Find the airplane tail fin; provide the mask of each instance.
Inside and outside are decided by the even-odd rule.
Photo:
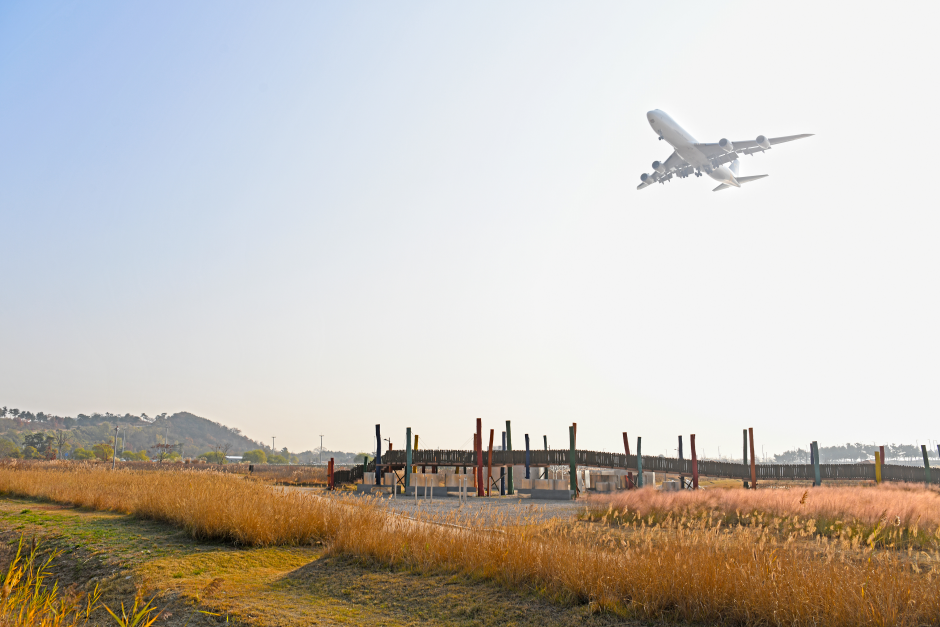
[[[739,177],[735,177],[737,182],[740,184],[742,184],[750,182],[767,177],[768,175],[754,175],[756,176]],[[713,191],[720,191],[733,186],[722,183],[721,185],[717,186]]]

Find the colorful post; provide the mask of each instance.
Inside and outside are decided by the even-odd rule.
[[[678,437],[678,457],[680,464],[681,469],[681,462],[684,461],[683,454],[683,446],[682,437],[680,434]],[[680,489],[685,489],[684,480],[684,476],[680,470],[679,476],[680,482]]]
[[[631,455],[629,441],[627,432],[623,432],[623,439],[624,445],[625,455],[629,457]],[[633,473],[628,471],[627,475],[629,484],[631,484],[627,486],[629,490],[634,486],[633,481]]]
[[[375,460],[376,467],[375,468],[375,480],[376,485],[381,485],[382,476],[381,467],[381,456],[382,450],[381,441],[380,425],[376,424],[376,432],[377,452]]]
[[[637,437],[637,469],[638,467],[637,486],[638,488],[642,488],[644,486],[643,475],[642,460],[641,443],[641,437]]]
[[[543,435],[544,446],[544,450],[547,452],[549,449],[547,442],[547,435]],[[546,466],[544,470],[544,475],[543,479],[548,479],[548,466]]]
[[[570,488],[576,497],[578,488],[577,483],[576,471],[575,434],[575,426],[570,426],[569,431],[570,448],[569,455],[569,470]]]
[[[879,449],[881,455],[882,465],[886,464],[885,447],[886,446],[880,446]],[[940,446],[938,446],[938,451],[940,451]]]
[[[530,479],[530,449],[529,434],[525,434],[525,453],[526,451],[525,460],[525,479]]]
[[[756,465],[755,454],[755,449],[753,433],[753,428],[748,428],[748,432],[750,448],[750,463],[751,477],[752,489],[757,489]]]
[[[411,473],[413,472],[412,464],[413,458],[411,431],[412,431],[409,426],[406,430],[406,460],[404,480],[405,489],[410,486]]]
[[[692,487],[697,490],[699,486],[699,474],[697,460],[697,455],[695,438],[696,438],[695,434],[690,434],[690,447],[692,470]]]
[[[814,457],[814,486],[821,486],[821,479],[820,464],[818,444],[815,440],[812,443],[812,449]]]
[[[506,469],[505,464],[500,465],[500,495],[506,495]],[[502,450],[506,452],[506,432],[502,432]]]
[[[414,439],[413,450],[416,451],[418,450],[419,435],[415,434]],[[417,466],[413,464],[412,468],[412,472],[415,473],[417,472]]]
[[[492,483],[492,455],[493,451],[494,429],[490,429],[489,442],[489,449],[487,468],[487,486],[486,490],[487,496],[490,496],[490,491]]]
[[[743,449],[742,462],[745,468],[745,473],[747,472],[748,464],[748,434],[747,429],[743,429]],[[750,484],[746,478],[743,482],[743,488],[748,489]]]
[[[928,486],[931,484],[931,470],[929,465],[928,456],[926,445],[921,445],[925,469],[925,481]]]
[[[328,489],[332,491],[334,488],[334,458],[330,458],[329,462],[328,471]]]
[[[509,463],[507,471],[507,492],[510,496],[514,494],[513,474],[512,457],[510,454],[509,459]],[[510,420],[506,420],[506,443],[505,450],[512,452]]]
[[[880,451],[876,451],[874,454],[875,458],[875,476],[876,484],[880,484],[882,481],[882,461]]]
[[[483,465],[482,442],[482,418],[477,418],[476,426],[477,430],[475,441],[477,464],[477,473],[476,480],[478,497],[484,496],[483,487]]]

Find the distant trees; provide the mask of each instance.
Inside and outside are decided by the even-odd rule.
[[[279,454],[273,454],[267,458],[267,464],[288,464],[288,459],[284,457]]]

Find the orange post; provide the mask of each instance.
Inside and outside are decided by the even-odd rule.
[[[753,428],[748,428],[750,455],[750,463],[752,490],[757,488],[756,468],[755,457],[755,450]]]

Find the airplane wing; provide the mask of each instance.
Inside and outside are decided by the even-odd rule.
[[[656,182],[664,183],[665,181],[670,180],[675,173],[683,171],[687,169],[691,170],[691,167],[674,151],[666,160],[663,164],[664,169],[663,173],[656,171],[637,187],[638,191]]]
[[[716,165],[718,165],[732,161],[740,154],[748,155],[767,150],[758,144],[756,140],[733,141],[732,144],[734,149],[732,153],[728,153],[717,143],[698,143],[693,145],[708,158],[717,161]],[[787,136],[768,139],[769,145],[771,146],[796,140],[813,136],[813,134],[801,134],[799,135]]]

